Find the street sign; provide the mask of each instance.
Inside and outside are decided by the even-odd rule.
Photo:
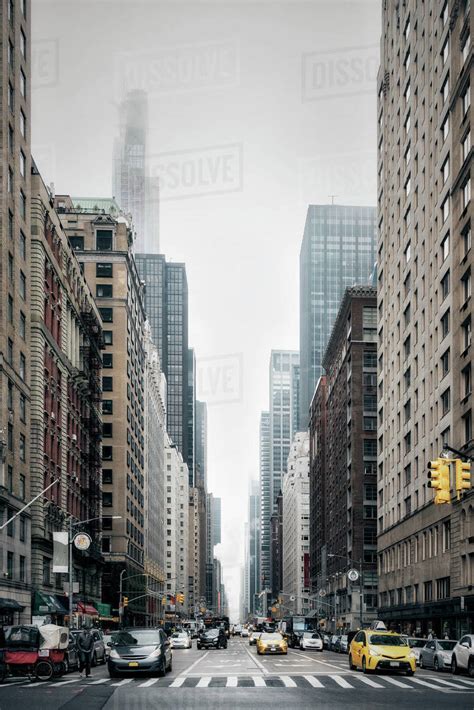
[[[359,572],[355,569],[353,568],[349,570],[347,574],[350,581],[352,582],[356,582],[359,578]]]
[[[290,602],[294,602],[296,599],[297,598],[293,595],[292,594],[289,598]]]
[[[79,592],[79,582],[73,582],[72,584],[72,588],[73,594],[78,594]],[[69,593],[69,582],[64,582],[63,585],[63,589],[65,594],[68,595]]]
[[[86,533],[78,533],[74,538],[74,544],[77,549],[83,551],[87,550],[91,544],[91,540],[90,536]]]

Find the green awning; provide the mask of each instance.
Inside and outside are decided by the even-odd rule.
[[[49,594],[37,591],[34,593],[33,614],[38,615],[55,613],[63,615],[68,614],[68,611],[53,594]]]
[[[0,597],[0,612],[17,611],[23,611],[25,608],[25,606],[20,604],[18,601],[10,598],[6,598]]]
[[[100,617],[111,617],[112,610],[111,605],[111,604],[97,602],[95,605]]]

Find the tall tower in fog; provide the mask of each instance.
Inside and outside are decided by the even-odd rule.
[[[124,211],[131,214],[136,234],[135,253],[159,253],[159,187],[158,178],[153,178],[148,175],[148,101],[146,92],[138,89],[128,93],[119,106],[119,136],[114,140],[113,161],[113,194],[116,200]]]

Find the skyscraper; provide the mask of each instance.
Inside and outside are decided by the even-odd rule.
[[[179,263],[167,262],[165,256],[157,254],[136,254],[136,262],[140,277],[145,283],[145,308],[152,332],[152,338],[158,349],[163,371],[167,381],[167,430],[173,442],[177,444],[185,462],[188,463],[188,402],[189,394],[188,371],[189,364],[188,343],[188,291],[185,264]]]
[[[188,466],[189,476],[189,486],[192,487],[195,485],[195,473],[196,421],[196,361],[194,349],[188,349],[187,386],[187,418],[186,422],[187,434],[187,457],[186,461]]]
[[[259,475],[260,497],[260,536],[261,540],[260,557],[260,578],[259,583],[261,592],[269,586],[271,570],[270,527],[269,523],[272,512],[271,475],[270,448],[270,412],[261,412],[259,432]]]
[[[119,107],[119,136],[114,140],[113,159],[113,195],[122,209],[131,215],[136,235],[135,250],[138,254],[146,252],[157,254],[159,250],[158,219],[159,199],[159,189],[158,178],[151,178],[148,174],[147,158],[148,138],[148,103],[146,91],[138,90],[130,91]]]
[[[196,400],[196,415],[195,420],[196,424],[195,447],[195,485],[202,488],[207,492],[207,403]]]
[[[472,497],[470,493],[448,505],[433,505],[433,491],[428,487],[427,462],[439,456],[445,443],[471,454],[473,441],[472,348],[473,299],[471,293],[473,254],[471,243],[473,204],[471,199],[472,161],[470,113],[473,55],[470,37],[474,12],[473,3],[436,1],[429,3],[383,3],[381,61],[378,82],[378,166],[379,182],[378,305],[378,458],[377,465],[378,507],[379,615],[411,634],[421,635],[431,629],[441,638],[447,631],[452,639],[473,631],[469,611],[474,603],[474,550]]]
[[[308,428],[310,403],[318,380],[322,373],[322,360],[344,291],[348,286],[367,283],[373,270],[376,257],[376,207],[328,205],[309,205],[300,255],[300,348],[301,370],[300,413],[300,429]]]
[[[260,589],[260,494],[258,481],[251,481],[250,486],[248,513],[248,521],[246,531],[246,550],[245,583],[246,607],[251,615],[257,612],[258,596]]]

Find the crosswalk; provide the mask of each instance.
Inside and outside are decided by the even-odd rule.
[[[321,690],[357,690],[371,688],[375,691],[392,690],[396,688],[400,690],[422,691],[427,688],[444,693],[474,693],[474,680],[448,676],[444,678],[437,676],[424,675],[420,677],[411,677],[380,675],[369,677],[360,673],[341,673],[290,675],[244,675],[214,676],[210,675],[194,676],[179,675],[174,678],[170,677],[160,678],[133,677],[118,679],[104,677],[97,679],[72,678],[68,676],[45,683],[35,683],[13,681],[0,685],[0,699],[1,689],[13,685],[38,690],[46,687],[59,690],[65,686],[71,688],[76,684],[82,687],[105,685],[115,688],[151,689],[155,687],[172,689],[185,688],[206,689],[213,688],[301,688]]]

